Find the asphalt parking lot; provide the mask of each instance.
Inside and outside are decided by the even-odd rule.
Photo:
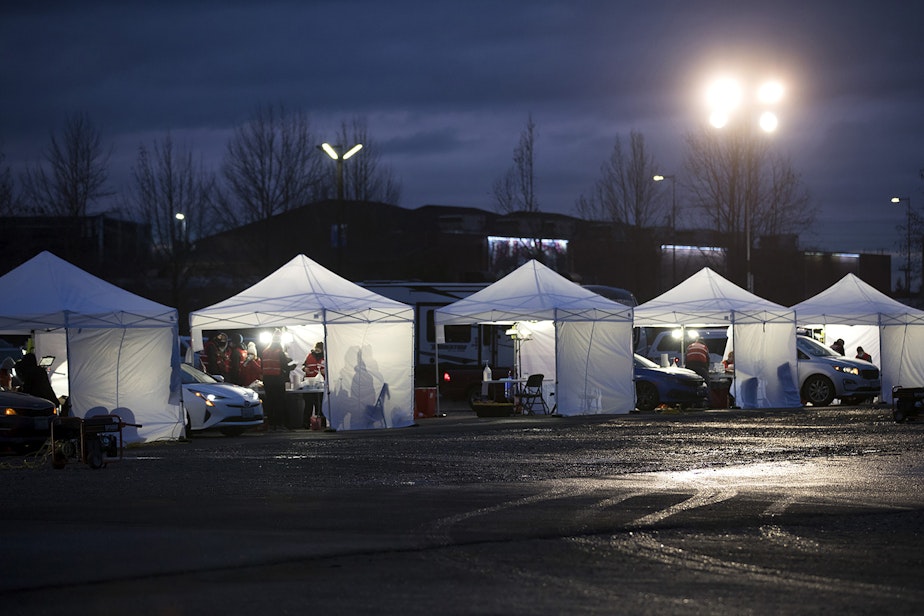
[[[6,614],[131,612],[137,614],[267,613],[544,614],[581,613],[663,614],[920,613],[924,610],[924,453],[924,421],[895,425],[887,408],[868,406],[788,410],[683,412],[573,418],[543,417],[480,418],[456,409],[406,429],[335,433],[301,431],[246,434],[238,438],[207,435],[185,443],[150,444],[127,449],[125,458],[97,471],[76,463],[58,471],[38,458],[1,458],[3,559],[0,594]]]

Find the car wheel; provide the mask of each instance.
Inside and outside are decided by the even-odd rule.
[[[835,397],[835,391],[833,383],[830,379],[823,375],[816,374],[809,377],[805,382],[802,388],[802,397],[814,406],[829,406]]]
[[[650,411],[655,409],[659,404],[659,398],[657,388],[651,383],[639,380],[636,384],[636,408],[641,411]]]
[[[219,429],[219,430],[223,435],[231,437],[236,437],[242,435],[249,427],[224,427]]]
[[[103,459],[103,450],[99,438],[93,438],[85,439],[85,444],[86,450],[84,453],[87,464],[93,469],[99,469],[106,465]]]
[[[184,407],[185,422],[184,431],[185,429],[184,436],[185,440],[190,440],[192,436],[192,430],[191,419],[189,414]]]

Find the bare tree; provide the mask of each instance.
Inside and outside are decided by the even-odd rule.
[[[128,193],[131,204],[151,230],[152,241],[160,268],[169,272],[174,306],[182,310],[190,277],[195,268],[196,251],[192,250],[193,243],[210,229],[216,191],[216,181],[213,173],[194,161],[192,151],[175,145],[170,133],[160,142],[155,141],[150,148],[144,145],[139,146],[137,162],[133,169],[132,183]]]
[[[643,134],[633,130],[630,134],[628,155],[624,152],[621,139],[617,136],[610,158],[601,165],[601,176],[597,181],[590,197],[581,195],[576,204],[576,210],[582,218],[620,223],[636,230],[654,226],[660,221],[665,209],[662,200],[657,199],[659,191],[652,178],[659,170],[653,155],[648,151]]]
[[[22,193],[27,210],[40,214],[77,217],[87,215],[92,203],[114,194],[106,188],[111,150],[103,147],[100,132],[85,113],[67,117],[61,136],[51,135],[51,140],[43,155],[44,162],[26,170],[22,177]]]
[[[724,233],[740,235],[749,222],[753,236],[797,233],[812,224],[815,219],[815,210],[799,175],[793,168],[789,160],[773,153],[766,139],[752,131],[744,130],[714,131],[704,127],[701,131],[686,135],[687,150],[686,164],[694,206],[700,210],[713,228]]]
[[[315,151],[317,140],[312,133],[308,118],[304,113],[288,111],[280,105],[275,107],[259,107],[247,123],[237,128],[228,145],[222,168],[222,172],[230,191],[231,209],[227,212],[229,225],[265,221],[275,215],[317,200],[320,193],[322,177],[321,162]]]
[[[686,164],[694,206],[703,214],[710,226],[729,237],[733,244],[731,264],[737,265],[737,277],[752,291],[751,250],[756,237],[797,234],[814,223],[815,211],[799,175],[792,167],[790,161],[774,153],[767,138],[748,127],[740,126],[718,131],[704,125],[699,131],[688,134]]]
[[[521,133],[519,142],[513,153],[513,165],[502,177],[495,181],[493,188],[497,209],[500,213],[510,213],[518,211],[533,212],[539,212],[539,204],[535,192],[535,142],[537,134],[533,120],[530,113],[525,129]]]
[[[610,156],[600,167],[600,177],[596,182],[590,196],[581,195],[576,203],[575,209],[582,218],[608,222],[625,227],[626,247],[629,253],[641,262],[657,262],[657,254],[651,251],[651,239],[657,232],[656,228],[665,210],[664,201],[658,198],[661,192],[652,177],[659,171],[653,155],[649,152],[643,133],[632,130],[629,137],[629,152],[624,151],[622,140],[617,136]],[[638,266],[623,272],[625,284],[635,289],[644,289],[651,275]],[[674,277],[676,268],[671,269],[671,282]],[[670,219],[672,229],[675,221]]]
[[[373,201],[397,205],[401,195],[401,182],[394,175],[392,169],[382,164],[380,147],[368,133],[367,122],[360,118],[355,118],[349,122],[343,121],[336,137],[337,142],[345,151],[357,144],[362,144],[362,150],[350,159],[343,167],[344,199],[358,201]],[[336,194],[336,165],[330,164],[324,194],[329,198]]]

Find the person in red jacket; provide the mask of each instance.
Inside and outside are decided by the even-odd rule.
[[[262,379],[262,370],[261,361],[257,354],[256,345],[252,342],[248,342],[245,359],[243,361],[240,368],[240,378],[243,386],[248,387],[255,382]]]
[[[307,378],[311,378],[320,376],[326,379],[326,372],[324,350],[324,345],[320,340],[308,354],[303,364],[305,375]],[[322,409],[323,397],[323,392],[313,392],[305,395],[305,399],[306,405],[304,413],[304,422],[306,428],[310,428],[310,419],[313,413],[318,417],[322,427],[326,427],[327,421]]]
[[[226,333],[222,332],[212,337],[211,337],[205,345],[205,351],[206,355],[204,363],[205,367],[204,371],[211,375],[219,375],[224,378],[228,378],[229,341]]]
[[[862,346],[858,346],[857,349],[856,359],[865,360],[863,361],[872,362],[872,358],[869,354],[865,352]]]
[[[227,354],[227,380],[234,384],[244,386],[250,384],[244,381],[244,377],[241,370],[244,362],[247,357],[247,352],[243,344],[243,336],[239,333],[233,333],[230,337]]]
[[[702,376],[708,385],[710,381],[709,374],[710,353],[708,348],[698,335],[687,347],[685,357],[685,367],[693,371]]]
[[[264,411],[269,420],[270,428],[275,429],[290,429],[287,423],[286,400],[285,385],[289,379],[290,365],[292,361],[283,348],[281,338],[281,331],[276,330],[269,345],[263,349],[260,359],[262,364],[264,391]]]

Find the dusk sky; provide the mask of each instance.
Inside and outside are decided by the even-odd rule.
[[[618,135],[626,142],[632,129],[642,132],[665,173],[683,176],[684,135],[706,120],[703,90],[713,75],[730,74],[755,81],[772,76],[785,82],[786,96],[772,146],[792,160],[820,211],[817,225],[801,233],[802,248],[896,253],[906,208],[890,203],[890,196],[910,197],[915,208],[924,205],[920,173],[924,160],[924,3],[907,1],[684,1],[680,2],[360,0],[301,1],[38,2],[0,8],[0,84],[0,146],[14,172],[36,159],[69,113],[86,112],[113,146],[111,184],[120,189],[141,145],[171,134],[217,170],[230,134],[261,105],[278,104],[306,111],[320,140],[332,139],[339,122],[361,116],[402,186],[401,206],[456,205],[494,209],[492,185],[512,165],[512,153],[531,113],[536,126],[536,182],[540,210],[572,214],[580,193],[589,194]],[[682,193],[678,190],[681,228],[684,224]]]

